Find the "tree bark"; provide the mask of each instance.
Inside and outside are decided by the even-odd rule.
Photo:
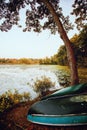
[[[70,68],[71,72],[71,85],[74,85],[79,83],[78,73],[77,66],[75,58],[73,49],[71,45],[71,43],[67,35],[66,31],[65,31],[61,22],[59,18],[52,5],[48,0],[41,0],[47,7],[52,15],[56,24],[58,27],[58,31],[60,34],[60,36],[65,44],[67,52],[67,56]]]

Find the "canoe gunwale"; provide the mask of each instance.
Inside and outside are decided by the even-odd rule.
[[[40,116],[49,117],[63,117],[70,116],[68,117],[73,116],[87,116],[87,113],[80,113],[78,114],[71,114],[59,115],[52,115],[40,114],[30,114],[30,115],[35,116],[42,117]]]
[[[72,86],[71,86],[64,88],[62,88],[53,93],[48,95],[41,98],[41,100],[45,100],[50,98],[57,97],[61,98],[66,97],[68,96],[69,98],[69,96],[81,94],[86,93],[87,95],[87,83],[83,83],[81,84],[76,85]],[[78,89],[78,87],[79,87],[79,88]],[[75,89],[72,89],[73,88]],[[65,92],[64,93],[64,91],[65,91]]]
[[[49,97],[46,99],[42,98],[41,101],[45,100],[54,99],[55,98],[56,99],[57,98],[58,99],[70,97],[78,96],[83,95],[87,95],[87,92],[84,92],[82,93],[70,94],[57,96]]]
[[[40,125],[53,126],[80,126],[87,125],[87,123],[83,123],[71,124],[55,124],[47,123],[43,123],[32,121],[29,122],[34,123]]]
[[[37,116],[35,117],[31,115],[28,115],[27,119],[31,122],[34,123],[42,125],[55,126],[76,126],[83,125],[87,125],[87,113],[86,116],[84,115],[78,116],[80,120],[78,122],[76,118],[75,121],[73,119],[75,118],[72,118],[73,116],[68,117],[71,119],[68,120],[67,121],[65,116],[64,118],[66,119],[63,120],[62,121],[63,117],[57,117],[51,118],[51,122],[48,122],[49,119],[47,117],[43,117],[45,118],[41,121],[42,116],[41,118],[41,116]],[[39,122],[38,120],[34,120],[34,118],[39,118]],[[82,118],[83,116],[83,121],[81,121],[81,116]],[[86,119],[85,121],[84,119],[84,117]],[[45,121],[43,120],[46,119]],[[56,123],[54,122],[57,121]],[[77,119],[77,116],[76,117]],[[61,120],[61,121],[60,122],[60,120]]]

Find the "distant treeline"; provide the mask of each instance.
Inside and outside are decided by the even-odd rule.
[[[4,58],[0,58],[0,64],[39,64],[39,59],[26,58],[14,59]]]
[[[0,60],[0,64],[47,64],[62,65],[68,65],[67,56],[66,49],[65,45],[62,45],[58,50],[57,54],[56,54],[49,58],[47,57],[43,59],[35,59],[29,58],[13,59],[9,59],[1,58]],[[87,67],[87,26],[86,24],[81,32],[80,30],[80,33],[78,35],[76,34],[70,39],[72,46],[74,50],[75,55],[77,62],[78,66],[85,67]]]

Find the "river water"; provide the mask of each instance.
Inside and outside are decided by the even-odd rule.
[[[44,76],[50,78],[52,82],[55,82],[55,86],[53,86],[53,89],[57,89],[60,88],[59,82],[58,79],[58,75],[55,75],[59,73],[58,66],[52,65],[0,65],[0,95],[1,95],[6,92],[10,90],[10,91],[14,93],[16,89],[19,93],[29,92],[32,98],[34,98],[38,95],[37,94],[34,90],[33,87],[34,89],[34,82],[38,79],[42,79],[40,78]]]

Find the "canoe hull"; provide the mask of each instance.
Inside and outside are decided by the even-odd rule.
[[[36,114],[34,115],[28,115],[27,118],[29,121],[37,124],[47,125],[58,126],[70,126],[83,125],[87,125],[87,114],[77,115],[72,115],[68,116],[70,115],[60,116],[54,116],[56,115],[52,116],[46,115],[40,115]]]
[[[72,86],[67,87],[59,90],[55,92],[54,93],[44,97],[41,99],[43,100],[51,98],[55,98],[55,97],[59,98],[67,96],[70,96],[81,93],[87,93],[87,83],[82,83],[84,84],[80,84]]]
[[[87,125],[87,84],[83,84],[82,86],[81,84],[76,88],[68,87],[68,88],[60,90],[53,94],[48,96],[37,102],[33,104],[30,108],[28,112],[27,119],[31,122],[38,124],[46,125],[59,126],[66,126]]]

